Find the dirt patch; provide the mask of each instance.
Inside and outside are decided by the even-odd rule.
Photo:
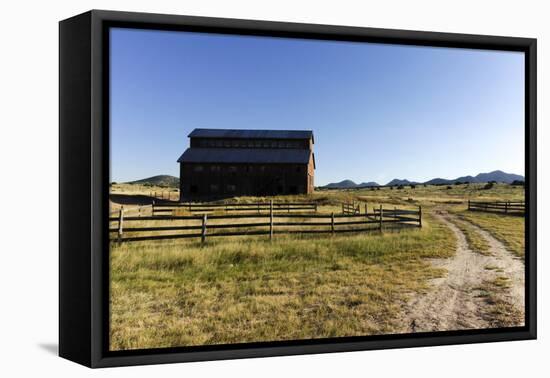
[[[437,259],[431,261],[434,266],[447,269],[447,276],[432,280],[426,293],[414,296],[405,306],[404,325],[403,332],[421,332],[475,329],[503,326],[492,318],[494,313],[493,304],[495,298],[511,306],[521,315],[519,324],[505,324],[520,326],[524,324],[524,263],[505,248],[503,244],[487,232],[472,224],[475,230],[486,240],[490,247],[490,255],[486,256],[473,252],[468,245],[465,234],[453,223],[456,217],[444,211],[436,211],[435,217],[452,230],[457,239],[457,249],[454,257],[447,259]],[[506,278],[507,285],[496,289],[489,283],[497,281]],[[488,296],[487,289],[492,291]]]

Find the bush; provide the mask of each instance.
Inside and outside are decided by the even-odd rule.
[[[411,189],[415,189],[416,187],[416,185],[411,184],[410,187]]]
[[[458,181],[453,184],[455,185],[460,185],[463,183],[459,181]]]
[[[522,180],[515,180],[509,185],[516,186],[524,186],[525,184],[526,183]]]
[[[485,190],[492,189],[494,186],[494,182],[490,182],[486,184],[483,188]]]
[[[402,185],[398,185],[397,188],[397,189],[401,190],[404,189],[404,186]]]
[[[447,186],[446,189],[448,190],[453,188],[451,186]]]

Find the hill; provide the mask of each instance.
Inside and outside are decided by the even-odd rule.
[[[179,178],[169,175],[159,175],[139,180],[128,182],[128,184],[133,184],[146,185],[166,187],[179,187]]]
[[[354,181],[350,180],[343,180],[343,181],[335,183],[330,183],[324,186],[324,188],[341,189],[349,188],[353,188],[357,187],[357,185]]]
[[[418,184],[417,182],[406,180],[408,179],[394,179],[392,180],[385,185],[387,186],[406,185],[411,185]]]
[[[381,186],[376,182],[365,182],[358,184],[357,187],[372,187]]]
[[[515,180],[524,181],[524,177],[520,175],[506,173],[502,171],[498,170],[488,173],[481,173],[474,177],[479,182],[485,182],[494,181],[498,182],[511,183]]]

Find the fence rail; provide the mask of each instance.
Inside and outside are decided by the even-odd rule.
[[[236,203],[220,204],[198,203],[162,203],[153,205],[153,214],[166,215],[177,209],[184,209],[190,212],[212,212],[216,211],[237,212],[254,212],[258,213],[270,211],[271,207],[270,202],[259,202],[257,203]],[[292,211],[310,211],[317,212],[317,204],[310,202],[273,202],[273,211],[278,212],[286,211],[288,214]]]
[[[468,211],[480,211],[500,213],[508,214],[521,215],[525,215],[525,202],[521,201],[493,201],[491,202],[473,201],[468,200]]]
[[[174,216],[126,216],[124,209],[120,209],[117,217],[109,217],[111,240],[122,242],[187,238],[200,238],[203,243],[210,237],[237,236],[266,235],[271,239],[277,234],[297,234],[365,232],[377,230],[382,231],[385,224],[422,227],[422,214],[421,207],[417,210],[375,208],[372,213],[368,213],[368,209],[362,214],[318,214],[275,213],[275,203],[270,203],[269,213],[252,214],[196,215]],[[132,222],[156,221],[154,225],[140,225],[132,226]],[[164,232],[169,231],[181,231],[177,233],[148,235],[142,233]],[[221,220],[244,220],[236,223],[215,223]],[[189,221],[193,224],[174,225],[175,221]]]

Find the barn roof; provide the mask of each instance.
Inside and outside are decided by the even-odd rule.
[[[214,148],[188,148],[181,156],[177,162],[194,163],[275,163],[298,164],[308,164],[311,152],[309,150],[293,149],[263,149],[259,148],[255,149]]]
[[[313,132],[310,130],[263,130],[241,129],[207,129],[197,128],[192,131],[187,137],[216,138],[232,138],[236,139],[243,138],[268,139],[313,139]]]

